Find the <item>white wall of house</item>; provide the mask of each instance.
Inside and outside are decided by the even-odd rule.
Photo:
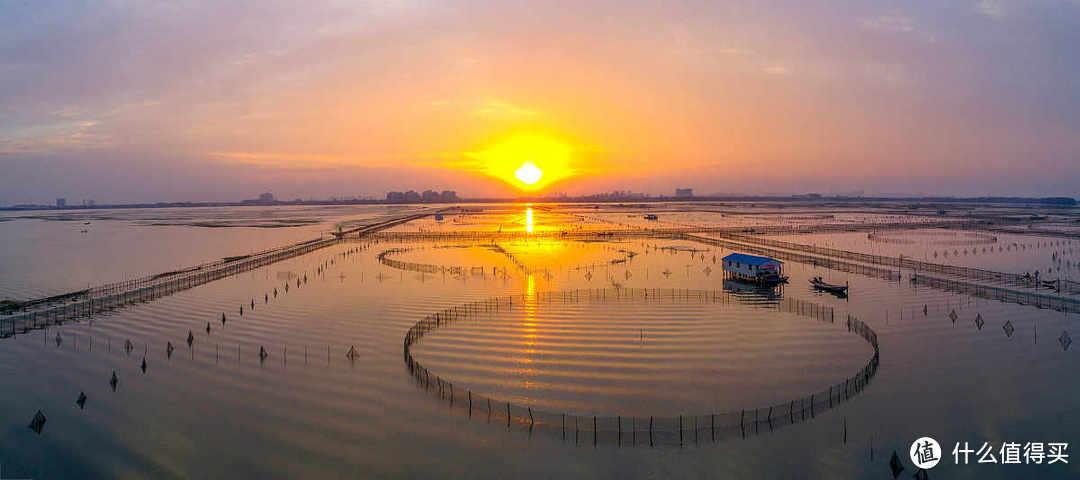
[[[773,273],[779,273],[780,265],[778,262],[770,262],[759,265],[755,265],[729,260],[725,260],[723,266],[724,270],[744,275],[753,276],[768,272]],[[772,266],[770,271],[767,266]]]

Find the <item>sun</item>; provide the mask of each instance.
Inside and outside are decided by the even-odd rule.
[[[554,137],[541,134],[516,134],[494,140],[483,149],[463,153],[468,161],[460,164],[460,168],[477,172],[503,181],[522,191],[531,192],[540,191],[553,184],[570,178],[578,173],[578,169],[574,167],[574,148],[567,143]]]
[[[515,172],[515,177],[523,183],[528,185],[532,185],[539,181],[542,178],[543,174],[542,170],[538,168],[535,164],[530,161],[525,161]]]

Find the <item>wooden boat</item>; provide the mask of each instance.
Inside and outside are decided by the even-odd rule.
[[[848,289],[848,285],[835,285],[824,282],[821,277],[815,277],[809,281],[814,288],[836,294],[846,294]]]

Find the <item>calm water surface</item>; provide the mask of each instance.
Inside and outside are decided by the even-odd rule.
[[[882,361],[873,383],[851,401],[805,422],[762,435],[677,448],[579,444],[465,416],[416,386],[401,360],[405,330],[429,313],[477,299],[575,289],[624,287],[725,290],[719,267],[711,259],[731,252],[685,241],[641,238],[613,242],[527,241],[413,242],[350,242],[87,320],[0,340],[0,464],[8,478],[217,478],[229,476],[280,478],[552,478],[887,478],[889,455],[896,449],[912,474],[905,452],[914,438],[930,434],[951,451],[953,442],[1077,441],[1080,430],[1077,348],[1063,349],[1056,339],[1065,331],[1078,336],[1077,315],[996,302],[792,263],[785,265],[791,283],[772,293],[737,293],[747,301],[723,306],[626,302],[535,305],[533,309],[494,314],[432,333],[415,351],[416,357],[463,388],[549,410],[585,414],[672,415],[750,408],[804,395],[847,377],[864,364],[873,350],[842,329],[771,309],[777,298],[805,299],[859,317],[878,332]],[[142,262],[164,255],[162,269],[309,238],[343,220],[372,221],[387,213],[379,209],[331,215],[319,224],[287,228],[156,226],[125,220],[94,220],[88,242],[115,222],[113,252],[129,251]],[[111,262],[74,256],[82,249],[70,239],[51,247],[14,243],[39,260],[63,249],[74,252],[66,267],[6,269],[0,279],[7,291],[23,294],[67,289],[63,268],[95,270]],[[949,460],[931,471],[931,478],[1076,478],[1077,465],[956,467]],[[506,207],[502,213],[422,222],[398,230],[464,229],[492,231],[527,228],[524,208]],[[82,222],[23,219],[0,223],[5,232],[33,239]],[[422,273],[385,266],[375,256],[392,248],[408,249],[391,257],[414,263],[463,268],[459,273]],[[810,290],[806,279],[819,275],[851,286],[851,297],[842,299]],[[555,228],[566,218],[591,212],[534,212],[532,229]],[[26,427],[38,408],[49,417],[40,436]],[[119,272],[158,268],[130,262]],[[146,237],[162,239],[159,248],[140,245]],[[89,397],[83,410],[74,404],[81,391]],[[120,381],[114,392],[108,382],[113,370]],[[1002,329],[1007,321],[1016,329],[1010,337]],[[79,286],[97,277],[78,277]]]
[[[424,208],[403,206],[252,207],[219,207],[22,212],[0,212],[0,235],[6,248],[0,249],[0,299],[22,300],[60,294],[94,285],[118,281],[195,265],[229,256],[242,255],[328,235],[340,225],[346,227],[374,223],[382,219]]]

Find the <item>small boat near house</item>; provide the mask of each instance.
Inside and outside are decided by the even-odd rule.
[[[815,289],[826,291],[838,295],[846,295],[848,290],[848,285],[840,285],[827,283],[823,281],[821,277],[815,277],[809,281]]]

